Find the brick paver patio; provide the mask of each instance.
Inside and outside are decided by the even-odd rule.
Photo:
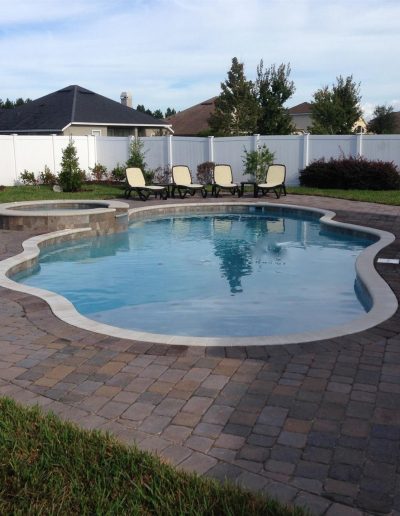
[[[368,331],[332,340],[285,346],[228,348],[201,348],[179,347],[122,340],[77,329],[58,320],[42,300],[2,288],[0,300],[0,395],[10,396],[25,405],[38,404],[85,428],[98,428],[110,431],[123,441],[157,453],[173,464],[186,470],[236,482],[249,489],[263,492],[285,502],[307,506],[313,514],[354,516],[366,513],[400,514],[400,310],[389,320]],[[286,196],[281,202],[333,209],[339,220],[385,229],[396,234],[398,240],[379,254],[391,258],[400,257],[400,209],[395,207],[314,197]],[[32,235],[24,232],[0,231],[0,259],[20,252],[22,241]],[[400,266],[379,264],[378,269],[400,299]]]

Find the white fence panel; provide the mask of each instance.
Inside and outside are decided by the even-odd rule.
[[[244,149],[251,151],[255,149],[254,144],[254,136],[244,136],[242,137],[226,137],[214,138],[214,162],[217,164],[231,164],[234,180],[236,182],[246,180],[247,177],[243,174],[243,163]]]
[[[353,135],[309,135],[309,163],[316,160],[323,158],[327,160],[331,158],[339,158],[343,156],[357,156],[357,136]]]
[[[36,175],[44,170],[46,164],[52,171],[54,166],[52,140],[52,136],[19,136],[15,138],[15,145],[16,165],[17,179],[20,175],[25,169],[32,173],[33,171]]]
[[[109,172],[117,166],[117,164],[123,165],[127,161],[129,152],[129,138],[125,137],[95,137],[95,159],[96,163],[106,166]]]
[[[13,136],[4,135],[0,135],[0,185],[4,185],[6,186],[13,185],[15,180],[18,178],[18,174],[16,168],[15,160]]]
[[[299,170],[303,168],[304,158],[304,136],[297,135],[289,136],[260,136],[259,141],[259,145],[266,145],[270,151],[274,153],[274,163],[284,164],[286,167],[286,184],[293,186],[299,185]]]
[[[168,156],[169,136],[165,137],[145,137],[140,139],[144,143],[145,161],[149,169],[155,170],[159,167],[163,168],[168,166]]]
[[[174,165],[187,165],[190,169],[192,173],[192,178],[195,183],[196,180],[197,166],[202,163],[209,160],[208,151],[208,138],[182,137],[173,137],[173,151],[172,156]]]
[[[400,135],[367,135],[362,137],[362,155],[366,158],[371,160],[394,161],[400,170]]]

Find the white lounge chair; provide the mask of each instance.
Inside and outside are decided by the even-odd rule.
[[[163,200],[167,199],[168,193],[167,186],[146,185],[145,179],[143,173],[141,169],[136,167],[126,168],[126,177],[125,198],[128,198],[132,192],[136,192],[141,200],[146,201],[152,192],[157,198],[158,193]]]
[[[198,191],[200,191],[203,198],[207,197],[207,191],[205,185],[193,183],[192,178],[189,167],[182,165],[176,165],[172,167],[172,178],[173,182],[172,191],[172,198],[175,194],[175,190],[178,190],[179,195],[182,200],[188,193],[192,196]]]
[[[273,164],[268,167],[266,175],[266,179],[264,183],[259,183],[256,185],[257,191],[261,191],[262,195],[265,195],[269,190],[273,190],[279,199],[282,193],[286,196],[285,180],[286,174],[286,169],[285,165],[281,164]]]
[[[222,189],[229,190],[233,196],[234,195],[240,192],[238,184],[233,182],[232,170],[230,165],[222,164],[218,164],[220,165],[215,165],[213,179],[212,194],[216,197],[218,197],[219,193]]]

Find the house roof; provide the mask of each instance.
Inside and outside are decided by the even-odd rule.
[[[213,97],[196,105],[186,109],[167,119],[167,120],[172,126],[175,135],[180,136],[194,136],[201,132],[209,129],[208,119],[215,108],[215,101],[217,97]]]
[[[311,112],[311,104],[308,102],[304,102],[292,107],[288,109],[288,110],[291,115],[302,114],[310,114]]]
[[[140,126],[171,126],[167,121],[155,118],[150,115],[143,113],[77,85],[71,85],[13,109],[1,110],[0,115],[0,133],[21,132],[60,132],[70,124],[92,124]]]

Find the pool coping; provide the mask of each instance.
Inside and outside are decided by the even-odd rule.
[[[78,313],[70,301],[58,294],[42,289],[20,284],[9,278],[10,275],[30,266],[37,261],[41,247],[79,236],[84,236],[84,232],[90,232],[91,228],[67,229],[33,237],[23,242],[24,252],[0,262],[0,286],[39,297],[46,301],[55,315],[63,321],[78,328],[117,338],[168,345],[210,347],[263,346],[305,343],[349,335],[369,329],[389,319],[396,311],[398,307],[397,298],[385,280],[379,275],[374,266],[374,259],[379,252],[395,240],[395,236],[391,232],[332,220],[336,213],[330,210],[296,205],[264,202],[254,203],[242,202],[200,203],[189,203],[145,206],[129,209],[129,220],[141,220],[154,216],[200,212],[221,212],[232,206],[235,211],[241,206],[259,209],[265,207],[275,210],[310,212],[320,215],[320,223],[332,227],[375,235],[379,240],[368,247],[358,257],[356,263],[357,276],[372,298],[373,305],[370,311],[348,323],[322,330],[273,336],[239,337],[197,337],[156,334],[119,328],[91,320]]]

